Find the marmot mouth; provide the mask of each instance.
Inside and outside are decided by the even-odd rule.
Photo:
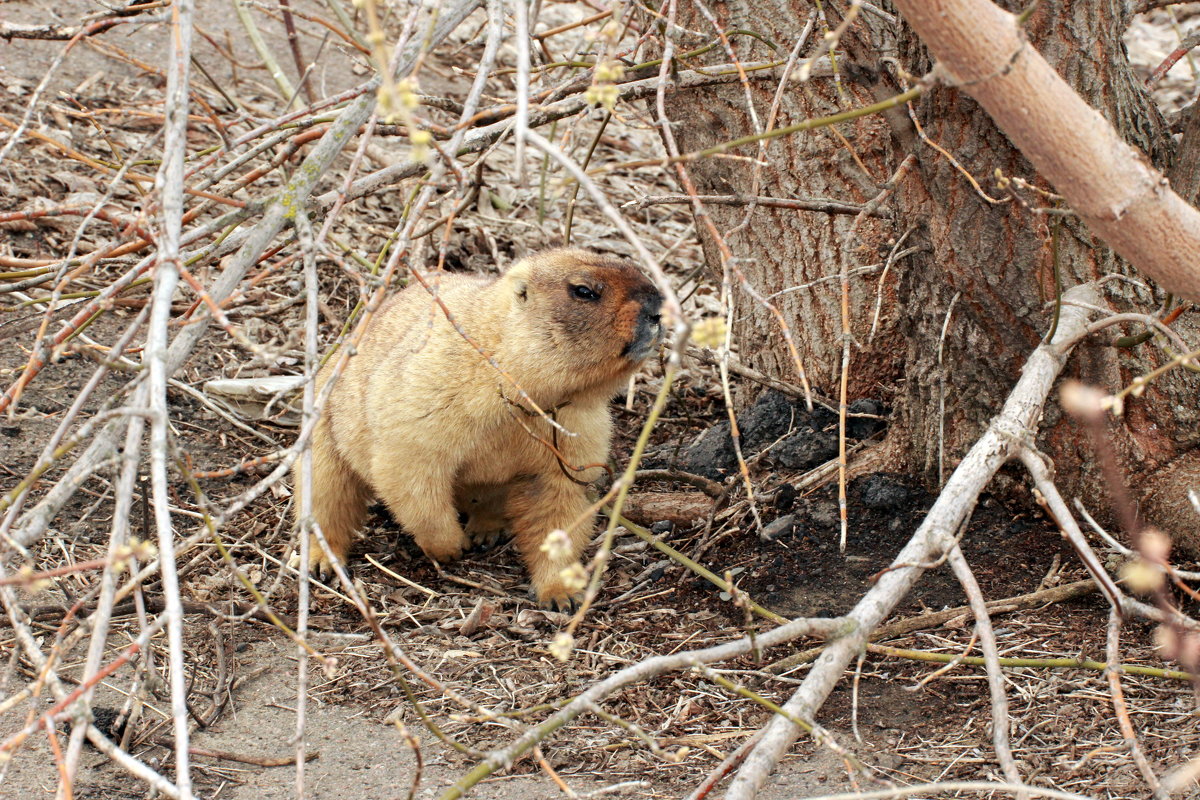
[[[652,354],[663,340],[663,330],[657,316],[653,317],[642,315],[639,319],[634,338],[622,349],[622,355],[634,362],[640,362]]]

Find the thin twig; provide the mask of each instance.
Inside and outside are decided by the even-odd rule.
[[[999,651],[985,600],[976,579],[956,541],[950,547],[948,560],[968,599],[976,622],[976,630],[984,656],[991,698],[993,746],[1006,780],[1011,784],[1021,785],[1023,781],[1013,757],[1010,739],[1011,720],[1008,711],[1008,701],[999,660]]]
[[[1109,686],[1113,709],[1126,744],[1134,761],[1156,800],[1167,800],[1168,796],[1140,745],[1136,732],[1130,719],[1120,679],[1120,633],[1122,620],[1118,609],[1113,607],[1110,611],[1106,641],[1106,657],[1109,667],[1105,670]]]

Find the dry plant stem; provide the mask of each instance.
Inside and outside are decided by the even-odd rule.
[[[955,292],[947,308],[938,342],[937,358],[938,372],[938,401],[939,405],[938,426],[938,488],[944,485],[945,451],[945,416],[946,372],[943,366],[945,340],[947,335],[955,307],[961,296],[961,292]]]
[[[464,777],[441,795],[441,800],[455,800],[493,772],[509,767],[522,755],[593,706],[620,689],[635,683],[647,680],[667,672],[685,670],[695,665],[727,660],[750,652],[756,647],[767,648],[804,636],[818,636],[853,635],[844,618],[834,619],[797,619],[775,629],[757,635],[753,641],[747,637],[705,649],[652,657],[623,669],[595,684],[572,700],[555,714],[505,747],[492,751]]]
[[[189,761],[189,733],[183,647],[183,612],[173,552],[174,544],[167,473],[168,458],[167,351],[172,298],[178,283],[181,263],[180,236],[183,208],[183,174],[187,143],[188,103],[188,69],[190,61],[194,0],[180,0],[172,6],[169,59],[165,109],[165,133],[163,161],[155,182],[162,209],[158,259],[154,274],[154,289],[144,359],[148,367],[148,380],[144,388],[150,412],[149,451],[154,520],[157,533],[168,639],[167,656],[174,732],[176,784],[184,800],[192,797]]]
[[[743,91],[747,114],[754,132],[758,133],[762,132],[762,127],[747,77],[743,66],[738,59],[726,33],[717,17],[705,4],[702,0],[693,0],[693,6],[703,15],[717,35],[726,54],[738,70],[739,82]],[[671,7],[668,17],[669,21],[673,22],[675,17],[674,7]],[[673,42],[675,37],[669,31],[667,35],[668,42]],[[806,39],[809,31],[804,31],[801,36],[801,40]],[[670,60],[664,51],[663,62]]]
[[[1106,658],[1109,666],[1106,670],[1114,712],[1126,744],[1134,761],[1156,800],[1164,800],[1168,797],[1139,743],[1136,732],[1130,719],[1120,679],[1120,633],[1122,620],[1118,609],[1114,607],[1110,611],[1106,641]]]
[[[56,308],[69,282],[83,270],[90,269],[98,259],[96,253],[90,256],[74,269],[69,269],[75,261],[77,251],[85,231],[94,217],[105,217],[104,206],[111,202],[116,189],[124,183],[127,173],[138,159],[153,146],[157,144],[159,138],[165,131],[160,129],[133,153],[124,158],[118,170],[109,182],[105,193],[86,214],[77,227],[66,256],[62,261],[54,278],[55,284],[46,304],[44,316],[32,349],[39,349]]]
[[[1178,296],[1200,300],[1200,212],[1176,194],[1145,156],[1125,142],[1101,115],[1087,104],[1029,43],[1016,16],[1001,9],[988,0],[897,0],[896,6],[939,61],[939,69],[977,101],[1090,228],[1132,264]]]
[[[1180,45],[1165,57],[1163,61],[1156,67],[1146,79],[1145,85],[1150,88],[1156,83],[1168,72],[1172,69],[1174,65],[1190,51],[1200,45],[1200,33],[1193,32],[1181,41]]]
[[[76,489],[110,454],[119,436],[119,421],[106,426],[93,437],[85,451],[37,505],[23,517],[23,524],[14,532],[13,539],[23,545],[31,544],[42,536],[55,515]],[[108,285],[104,291],[75,316],[55,339],[63,340],[70,331],[92,319],[103,302],[118,292],[137,276],[149,269],[154,263],[154,255],[146,258],[116,281]],[[238,214],[217,222],[212,229],[202,225],[203,231],[194,231],[184,238],[194,241],[204,237]],[[125,388],[128,393],[146,375],[140,372]],[[0,409],[15,395],[6,393],[0,400]],[[49,348],[45,346],[39,357],[44,359],[49,356]]]
[[[702,565],[663,542],[650,531],[618,515],[617,521],[638,537],[673,560],[709,582],[723,591],[728,592],[735,591],[729,583]],[[788,619],[758,604],[742,592],[743,599],[752,611],[762,617],[784,625]],[[613,512],[611,508],[605,507],[604,512],[611,515]]]
[[[826,198],[777,198],[761,196],[721,195],[697,195],[697,199],[703,203],[713,205],[742,206],[753,206],[815,212],[839,215],[857,215],[863,211],[863,205]],[[628,207],[640,210],[653,205],[668,205],[691,204],[691,198],[685,195],[653,195],[625,204]],[[878,209],[869,216],[884,218],[891,218],[891,212]]]
[[[352,200],[371,193],[382,187],[422,173],[426,169],[424,165],[408,163],[395,165],[377,171],[354,182],[347,199]],[[529,125],[531,130],[556,120],[575,115],[588,108],[589,104],[583,94],[586,85],[579,87],[579,94],[538,107],[530,111]],[[735,82],[738,77],[732,65],[718,65],[701,71],[687,70],[672,75],[672,85],[676,91],[699,86],[706,86]],[[513,122],[508,117],[515,112],[515,106],[502,106],[505,112],[499,121],[472,130],[457,155],[481,151],[511,131]],[[642,99],[652,96],[659,90],[660,78],[653,77],[617,85],[622,99],[627,101]],[[747,69],[756,68],[749,77],[766,80],[779,77],[776,61],[762,64],[745,65]],[[332,205],[338,195],[334,190],[318,196],[316,200],[323,208]],[[827,74],[827,70],[821,70],[821,74]]]
[[[414,800],[420,785],[424,766],[424,761],[420,743],[416,736],[409,731],[402,721],[397,718],[392,721],[413,753],[415,764],[407,800]]]
[[[289,0],[278,0],[280,10],[282,14],[286,30],[288,43],[304,94],[310,105],[317,100],[312,84],[309,68],[306,66],[295,24],[292,10],[289,4]]]
[[[277,61],[273,52],[262,36],[250,13],[249,3],[244,0],[230,0],[241,23],[256,52],[263,63],[275,84],[285,104],[291,105],[295,97],[296,92]]]
[[[1178,348],[1185,353],[1193,349],[1180,335],[1161,320],[1148,314],[1132,313],[1123,313],[1121,314],[1113,314],[1095,322],[1082,334],[1080,338],[1085,338],[1093,333],[1116,324],[1127,322],[1139,322],[1149,327],[1153,327],[1166,337]]]
[[[306,296],[304,355],[306,379],[303,392],[303,414],[307,420],[315,420],[315,375],[319,365],[318,342],[318,277],[316,271],[316,254],[310,222],[306,213],[300,209],[296,219],[299,242],[303,251],[305,292]],[[306,446],[301,455],[299,480],[301,493],[299,544],[300,550],[300,571],[298,585],[298,605],[297,636],[303,640],[307,637],[310,596],[309,568],[310,560],[310,533],[312,525],[312,480],[313,458],[311,446]],[[303,646],[297,645],[297,681],[295,750],[296,768],[295,784],[297,800],[304,799],[305,731],[307,696],[308,654]]]
[[[725,487],[718,482],[697,474],[690,473],[675,469],[639,469],[635,475],[635,478],[646,481],[660,481],[676,483],[685,483],[698,488],[708,496],[716,500],[722,499],[726,493]]]
[[[56,460],[55,456],[73,422],[92,394],[109,372],[108,363],[102,363],[93,373],[86,384],[78,393],[40,455],[36,464],[30,471],[31,476],[43,472]],[[121,356],[145,321],[149,312],[149,306],[144,306],[137,316],[107,353],[110,362]],[[33,482],[26,486],[13,498],[5,516],[0,522],[0,539],[6,537],[22,508]],[[4,504],[4,500],[0,500],[0,509]]]
[[[332,553],[319,526],[314,524],[312,528],[319,544],[352,603],[369,626],[384,652],[385,657],[405,692],[406,696],[430,731],[444,743],[467,755],[478,755],[478,751],[461,744],[444,734],[432,721],[403,678],[401,667],[410,671],[431,688],[486,720],[511,727],[520,727],[515,723],[502,717],[463,696],[437,680],[409,658],[405,651],[394,643],[380,624],[373,610],[363,599],[363,595],[356,584],[350,580],[343,565]],[[326,384],[325,391],[331,386],[331,381]]]
[[[1098,536],[1115,552],[1125,556],[1134,556],[1135,552],[1119,542],[1100,526],[1087,510],[1077,496],[1072,503],[1081,516]],[[1200,572],[1181,570],[1170,564],[1165,564],[1165,568],[1175,581],[1200,581]],[[1194,508],[1200,515],[1200,495],[1196,495],[1195,490],[1191,490],[1190,495]]]
[[[16,594],[10,586],[0,584],[0,602],[3,606],[23,651],[31,663],[43,674],[56,697],[65,698],[68,694],[28,625],[26,616],[17,599]],[[87,734],[90,741],[118,764],[156,790],[171,798],[179,798],[180,794],[175,786],[152,769],[113,743],[93,725],[89,725]],[[154,625],[145,627],[137,640],[139,647],[145,644],[152,635],[158,631],[165,620],[161,617]],[[0,559],[0,580],[8,576]]]
[[[76,40],[101,33],[125,21],[115,17],[105,17],[80,26],[68,26],[57,24],[36,25],[17,23],[0,20],[0,38],[10,42],[14,39],[35,39],[48,41],[67,40]]]
[[[647,159],[609,165],[603,169],[607,171],[647,166],[662,166],[693,161],[715,155],[723,154],[742,146],[756,143],[764,139],[773,139],[819,128],[832,126],[882,112],[916,99],[924,92],[931,75],[920,80],[916,87],[882,101],[824,117],[812,118],[787,126],[770,130],[760,134],[752,134],[716,144],[704,149],[665,158]]]
[[[973,666],[986,666],[983,657],[921,651],[868,643],[867,650],[880,655],[917,661],[945,664],[955,663]],[[1059,669],[1079,669],[1091,671],[1106,671],[1109,667],[1108,663],[1079,658],[1034,658],[1004,657],[999,659],[1000,666],[1014,668]],[[1175,681],[1193,682],[1196,676],[1188,672],[1136,665],[1120,664],[1119,668],[1124,673]]]
[[[0,397],[0,412],[8,409],[17,399],[22,389],[46,364],[51,355],[52,349],[58,347],[89,323],[105,309],[106,303],[139,280],[155,264],[155,255],[151,254],[137,263],[115,280],[107,284],[103,290],[89,301],[71,307],[79,309],[55,336],[51,337],[49,344],[41,340],[34,346],[27,365],[18,379]],[[208,222],[186,234],[185,242],[199,241],[230,225],[237,225],[257,209],[252,203],[222,218]],[[92,252],[81,263],[80,268],[89,268],[103,256],[111,257],[120,252],[134,252],[150,246],[150,239],[142,239],[131,245],[108,248]],[[215,256],[222,246],[218,242],[201,255]]]
[[[949,549],[948,560],[968,599],[976,622],[976,630],[985,661],[991,700],[993,745],[1006,781],[1013,784],[1022,784],[1023,782],[1013,757],[1010,740],[1011,721],[1008,711],[1008,701],[1000,666],[998,648],[986,603],[977,581],[958,545],[954,543]]]
[[[920,578],[924,565],[937,558],[972,510],[980,492],[1034,430],[1046,398],[1070,351],[1058,348],[1058,343],[1071,337],[1088,323],[1088,311],[1073,306],[1065,308],[1054,340],[1035,349],[1026,362],[1023,372],[1001,411],[954,471],[923,522],[893,562],[893,568],[885,572],[848,615],[856,624],[853,633],[830,644],[818,658],[801,685],[783,708],[806,719],[813,717],[873,631]],[[778,715],[769,722],[763,737],[737,774],[726,796],[727,800],[752,800],[779,760],[799,735],[796,725]],[[1098,295],[1091,284],[1070,288],[1063,296],[1094,303]]]
[[[70,713],[70,708],[89,689],[123,665],[144,648],[151,637],[160,631],[167,618],[165,614],[157,618],[154,623],[146,628],[132,644],[126,646],[118,657],[108,664],[93,678],[91,683],[80,685],[69,692],[65,691],[53,668],[57,658],[68,650],[68,646],[52,649],[51,656],[39,662],[39,677],[49,683],[58,699],[50,708],[29,718],[24,728],[8,736],[0,745],[0,752],[11,753],[38,729],[53,725],[65,713]]]
[[[806,22],[790,52],[783,69],[783,74],[775,91],[767,116],[766,129],[774,129],[782,102],[788,88],[789,77],[793,71],[801,50],[805,47],[814,28],[817,18],[817,10],[810,11]],[[769,163],[768,154],[772,140],[764,140],[759,143],[759,157],[753,164],[750,192],[752,199],[740,223],[726,233],[727,237],[732,237],[749,225],[758,202],[758,195],[761,189],[762,170]],[[808,60],[809,68],[816,56]],[[801,80],[807,80],[807,76],[802,76]]]
[[[92,625],[92,634],[82,680],[87,683],[100,669],[105,649],[117,586],[117,569],[114,565],[116,556],[127,545],[133,498],[133,488],[137,480],[140,448],[145,420],[139,415],[129,420],[121,467],[114,490],[115,501],[108,553],[109,563],[102,574],[96,611],[88,618]],[[75,726],[72,730],[65,761],[65,782],[69,784],[74,779],[86,726]],[[92,693],[89,689],[79,701],[85,706],[91,702]]]
[[[677,372],[674,362],[668,362],[659,391],[642,427],[625,471],[609,490],[609,495],[615,495],[610,508],[606,508],[609,518],[600,548],[592,560],[590,577],[582,600],[566,629],[567,634],[573,634],[598,595],[603,576],[612,551],[618,521],[629,491],[633,484],[637,469],[654,428],[670,396],[670,389]]]
[[[204,176],[220,158],[260,137],[271,133],[263,141],[226,162],[215,171],[208,174],[198,184],[199,188],[206,189],[211,187],[245,163],[266,150],[270,150],[295,135],[297,127],[310,125],[311,121],[304,119],[318,112],[348,102],[373,91],[377,86],[373,80],[343,92],[329,97],[308,107],[291,112],[265,122],[209,154],[190,167],[187,173],[187,177]]]
[[[731,753],[687,796],[684,800],[704,800],[715,786],[734,768],[742,762],[750,750],[757,742],[761,735],[761,730],[750,736]]]
[[[757,506],[753,501],[754,492],[749,470],[742,451],[741,437],[730,389],[728,365],[733,309],[729,276],[731,268],[735,268],[732,251],[705,208],[697,198],[697,190],[684,165],[676,161],[674,168],[677,180],[692,200],[691,207],[697,227],[705,230],[719,254],[722,271],[721,304],[726,316],[724,343],[720,350],[721,356],[719,371],[734,452],[756,529],[761,530],[763,526]],[[665,93],[674,54],[675,43],[674,28],[669,26],[664,47],[655,106],[658,125],[668,156],[679,156],[679,149],[666,108]],[[743,87],[747,93],[747,102],[756,134],[761,128],[749,97],[749,85],[743,81]],[[765,300],[764,305],[777,316],[789,345],[791,341],[786,324],[773,305]],[[802,385],[808,390],[809,386],[802,362],[797,356],[795,361]],[[675,0],[667,0],[667,20],[674,24],[677,5]],[[715,27],[720,31],[711,14],[698,2],[698,7]],[[750,294],[757,297],[757,293],[749,287],[739,270],[739,276]],[[676,348],[684,348],[686,341],[676,342]],[[807,407],[812,410],[811,398],[806,397]],[[766,143],[760,142],[760,149]]]
[[[47,69],[27,105],[25,113],[20,123],[10,135],[4,147],[0,149],[0,163],[4,162],[20,140],[32,121],[41,97],[53,77],[57,72],[66,56],[74,46],[89,33],[94,25],[79,29],[71,35],[68,44],[59,51]]]
[[[994,797],[999,793],[1051,798],[1055,800],[1092,800],[1085,796],[1045,787],[981,781],[950,781],[946,782],[922,783],[906,786],[898,786],[885,789],[806,797],[805,800],[897,800],[915,795],[928,795],[958,793],[975,793]]]
[[[811,735],[816,743],[830,750],[840,757],[851,768],[860,775],[869,775],[868,769],[858,757],[841,746],[829,731],[811,720],[807,720],[792,716],[785,710],[766,698],[742,685],[735,683],[705,666],[696,665],[694,669],[712,682],[775,713],[783,716],[798,725]]]
[[[731,359],[727,361],[729,371],[735,375],[743,377],[799,400],[803,400],[807,397],[803,388],[767,375],[740,362]],[[699,361],[710,366],[720,366],[722,359],[713,354],[711,350],[693,345],[689,346],[687,353]],[[813,392],[812,397],[814,403],[836,412],[837,408],[836,401]]]
[[[530,56],[529,5],[528,0],[514,0],[515,43],[517,54],[517,109],[515,121],[515,143],[516,181],[518,186],[523,186],[525,182],[525,146],[529,125]]]
[[[576,21],[563,24],[553,28],[535,34],[531,37],[538,40],[543,40],[573,29],[585,26],[609,17],[614,13],[610,10],[606,10]]]

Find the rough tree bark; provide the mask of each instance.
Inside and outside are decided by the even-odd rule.
[[[1003,403],[1023,360],[1053,325],[1056,260],[1063,289],[1113,272],[1136,277],[1142,286],[1120,279],[1104,283],[1105,299],[1115,311],[1155,312],[1166,299],[1073,217],[1034,211],[1051,203],[1031,189],[1005,190],[997,185],[997,173],[1051,190],[979,106],[959,89],[938,86],[913,104],[916,117],[928,137],[950,153],[979,184],[979,191],[947,157],[924,142],[904,110],[774,141],[758,175],[747,159],[760,156],[757,144],[688,166],[699,193],[871,200],[908,152],[919,159],[890,202],[894,218],[866,220],[844,250],[851,217],[767,208],[754,209],[750,224],[727,240],[740,267],[763,295],[775,293],[815,384],[833,394],[841,371],[840,292],[837,280],[786,293],[791,288],[850,269],[852,332],[850,397],[880,397],[895,410],[886,450],[887,466],[919,473],[936,488]],[[1128,4],[1120,0],[1085,3],[1044,0],[1025,26],[1030,40],[1055,69],[1132,144],[1177,180],[1175,187],[1192,203],[1197,189],[1184,163],[1171,170],[1175,149],[1162,116],[1131,70],[1120,35],[1128,24]],[[1136,488],[1154,490],[1147,506],[1181,538],[1197,527],[1182,505],[1200,442],[1198,376],[1176,369],[1154,383],[1111,428],[1119,455]],[[777,127],[867,104],[902,91],[895,64],[911,77],[925,75],[932,59],[908,27],[862,13],[841,38],[841,80],[817,79],[783,93]],[[755,131],[746,93],[761,124],[768,118],[774,87],[732,85],[674,95],[671,108],[681,149],[690,152]],[[1107,499],[1084,432],[1050,403],[1038,445],[1054,457],[1062,487],[1104,513]],[[814,7],[798,0],[733,0],[708,6],[724,30],[749,29],[774,43],[785,58]],[[1108,345],[1120,333],[1140,333],[1131,327],[1083,346],[1066,373],[1112,392],[1170,358],[1152,342],[1121,351]],[[739,290],[734,331],[743,359],[768,374],[795,376],[777,325],[757,301]],[[922,249],[893,263],[883,283],[883,313],[870,337],[880,273],[857,268],[885,261],[891,246],[912,227],[904,246]],[[711,35],[712,25],[691,3],[679,3],[679,22],[699,35]],[[731,205],[707,207],[719,230],[734,230],[747,211]],[[771,57],[768,47],[755,38],[730,37],[740,59]],[[1190,342],[1197,338],[1194,312],[1174,324]],[[718,249],[706,241],[706,259],[714,270],[721,269]],[[999,2],[1012,12],[1027,3]],[[829,16],[843,10],[823,4]]]

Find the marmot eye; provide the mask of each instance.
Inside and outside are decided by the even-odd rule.
[[[596,302],[600,300],[600,294],[589,287],[585,285],[573,285],[570,290],[573,296],[579,299],[591,302]]]

